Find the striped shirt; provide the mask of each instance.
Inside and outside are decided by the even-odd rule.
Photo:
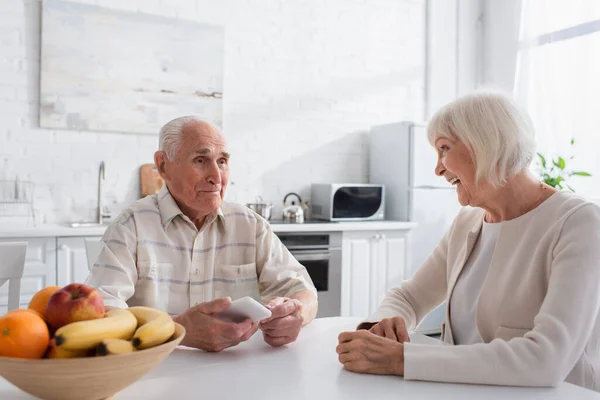
[[[188,307],[220,297],[230,296],[233,300],[247,295],[264,302],[274,297],[288,297],[299,291],[308,290],[318,294],[306,270],[289,252],[273,232],[267,221],[243,205],[223,202],[218,212],[208,216],[200,231],[181,210],[164,184],[159,193],[142,198],[120,215],[104,232],[102,249],[85,283],[98,289],[107,305],[122,307],[142,305],[160,309],[174,315],[183,313]]]

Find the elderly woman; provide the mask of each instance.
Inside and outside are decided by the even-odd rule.
[[[459,99],[447,105],[434,116],[428,125],[428,139],[439,155],[435,173],[455,186],[462,208],[447,233],[414,276],[389,292],[377,312],[360,324],[357,331],[339,334],[338,358],[347,370],[365,373],[402,375],[405,379],[451,382],[524,386],[555,386],[563,380],[598,391],[600,387],[600,208],[568,191],[558,191],[536,179],[527,169],[534,156],[534,133],[528,118],[511,99],[496,93],[476,93]],[[446,316],[442,336],[448,346],[411,344],[408,335],[429,312],[446,300]]]

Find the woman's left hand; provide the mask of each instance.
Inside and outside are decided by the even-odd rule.
[[[339,355],[338,359],[343,364],[345,369],[353,372],[386,375],[404,375],[404,346],[402,343],[378,336],[365,330],[353,332],[343,332],[338,336],[339,343],[336,350]]]

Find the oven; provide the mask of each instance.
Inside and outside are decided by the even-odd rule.
[[[341,232],[315,232],[281,233],[277,232],[277,236],[291,253],[307,270],[318,292],[318,309],[317,318],[324,317],[341,316],[341,271],[342,267],[341,246]]]

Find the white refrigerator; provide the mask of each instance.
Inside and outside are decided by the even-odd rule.
[[[411,277],[427,258],[451,225],[460,208],[455,189],[442,177],[437,176],[434,171],[437,161],[437,152],[428,142],[425,123],[411,122],[401,122],[386,125],[374,126],[369,133],[370,144],[369,175],[370,183],[384,184],[386,188],[386,220],[417,222],[417,227],[412,231],[411,256],[405,278]],[[417,328],[418,332],[429,334],[440,333],[443,320],[445,316],[445,303],[429,313]]]

